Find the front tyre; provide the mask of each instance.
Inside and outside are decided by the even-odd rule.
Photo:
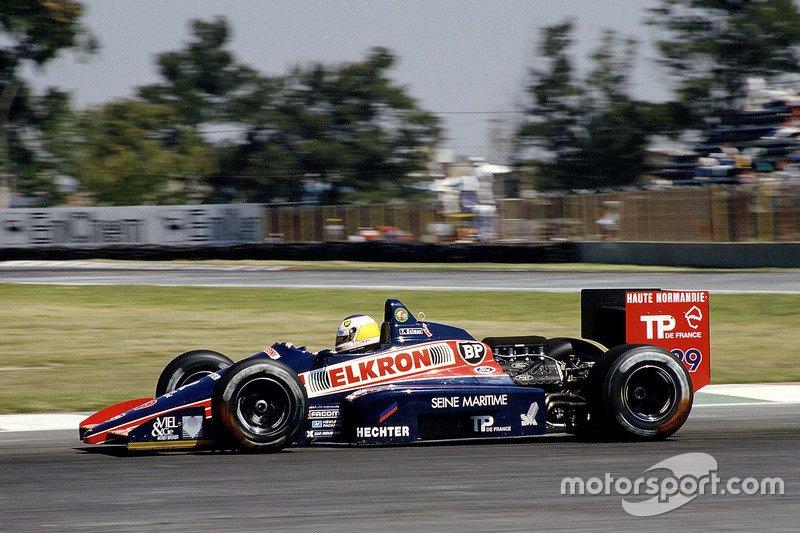
[[[587,394],[590,404],[593,424],[600,432],[645,439],[662,439],[671,435],[681,427],[689,416],[693,400],[693,389],[690,376],[685,366],[666,349],[649,345],[623,345],[614,348],[602,356],[591,369],[587,382]]]
[[[281,450],[295,441],[304,427],[308,411],[308,397],[304,386],[295,372],[284,363],[266,358],[249,358],[235,364],[224,372],[214,388],[211,406],[213,419],[221,434],[230,437],[234,446],[241,449],[272,452]]]
[[[173,359],[163,370],[156,385],[156,397],[169,393],[185,385],[199,380],[213,373],[232,365],[233,361],[223,354],[209,350],[194,350],[182,354]]]

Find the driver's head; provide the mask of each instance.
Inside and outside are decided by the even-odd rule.
[[[369,350],[378,346],[380,342],[380,329],[376,322],[370,317],[366,315],[353,315],[344,319],[340,324],[337,330],[335,345],[335,352],[340,353],[356,353]]]

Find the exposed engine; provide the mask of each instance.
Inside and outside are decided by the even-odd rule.
[[[519,386],[530,386],[545,389],[548,427],[556,430],[571,431],[588,421],[588,411],[585,400],[581,395],[581,389],[598,353],[579,353],[568,339],[552,339],[536,336],[487,338],[483,340],[492,348],[494,358],[503,369]]]

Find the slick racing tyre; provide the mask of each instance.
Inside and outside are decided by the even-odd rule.
[[[586,393],[590,409],[593,425],[600,434],[647,439],[662,439],[671,435],[681,427],[689,416],[693,400],[693,389],[690,376],[685,366],[669,351],[659,347],[648,345],[623,345],[611,349],[594,364],[588,376]]]
[[[244,450],[267,451],[278,451],[293,443],[304,428],[308,411],[308,397],[304,386],[295,372],[284,363],[266,358],[249,358],[235,364],[225,371],[213,390],[211,406],[213,419],[220,434],[227,437],[233,446]]]
[[[233,364],[231,359],[220,353],[208,350],[194,350],[179,355],[166,366],[159,377],[156,388],[156,398],[183,386],[198,380]]]

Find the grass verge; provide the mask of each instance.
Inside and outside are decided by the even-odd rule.
[[[119,286],[57,286],[0,284],[0,413],[90,411],[124,399],[152,395],[158,375],[169,360],[188,349],[207,348],[225,353],[235,360],[246,357],[277,341],[289,341],[315,350],[331,347],[338,320],[351,313],[366,312],[380,322],[385,298],[399,298],[415,313],[424,312],[427,320],[464,327],[477,338],[492,335],[540,334],[546,336],[580,336],[580,303],[578,294],[457,292],[306,290],[286,289]],[[711,301],[712,383],[800,381],[800,298],[788,295],[713,295]]]

